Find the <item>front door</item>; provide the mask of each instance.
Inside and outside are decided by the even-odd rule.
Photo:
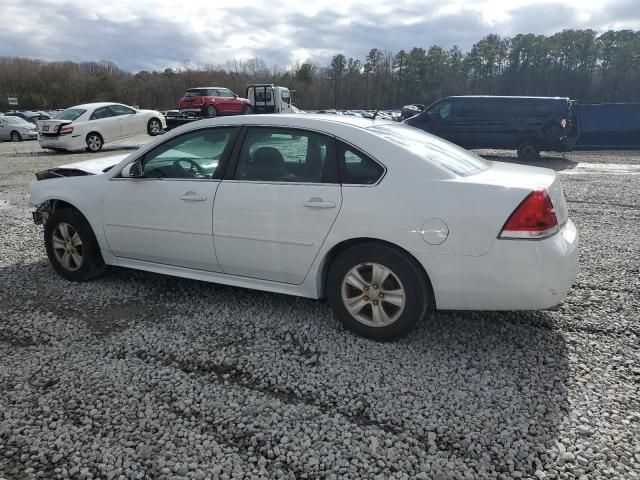
[[[196,130],[176,137],[158,146],[142,157],[143,176],[139,178],[123,178],[120,174],[110,180],[105,193],[103,203],[103,225],[109,248],[116,257],[211,271],[220,271],[215,253],[212,231],[212,213],[214,199],[220,182],[221,161],[231,148],[235,129],[227,127]]]
[[[90,117],[91,124],[91,128],[94,128],[101,133],[105,142],[121,137],[121,129],[119,121],[109,106],[105,106],[96,109]]]
[[[123,137],[130,136],[142,133],[146,133],[146,125],[144,115],[126,106],[116,104],[110,106],[110,107],[114,114],[118,119],[121,129],[121,134]]]
[[[222,271],[230,274],[293,284],[302,283],[332,226],[341,207],[342,197],[338,178],[332,138],[321,134],[300,130],[266,127],[252,127],[247,129],[242,147],[232,163],[230,178],[223,180],[218,188],[214,205],[213,226],[216,252]]]

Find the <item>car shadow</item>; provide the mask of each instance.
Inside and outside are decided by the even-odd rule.
[[[554,152],[543,152],[538,160],[532,161],[527,161],[521,160],[515,155],[513,151],[507,150],[502,151],[490,150],[476,150],[475,153],[488,160],[500,162],[505,162],[531,166],[535,166],[549,168],[558,171],[569,170],[574,168],[580,163],[567,157],[566,154]]]

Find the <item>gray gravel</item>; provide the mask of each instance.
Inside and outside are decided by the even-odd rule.
[[[640,477],[640,349],[638,345],[640,301],[640,175],[561,173],[571,212],[581,234],[581,272],[565,303],[558,310],[543,312],[442,312],[434,315],[407,338],[392,344],[375,343],[344,332],[325,303],[120,269],[111,269],[105,277],[91,283],[72,284],[56,276],[46,261],[39,228],[31,224],[26,207],[27,184],[38,169],[82,159],[84,155],[0,154],[0,476],[6,479],[55,478],[206,479],[254,478],[553,479],[632,479]],[[540,163],[564,172],[583,164],[640,165],[639,152],[585,152],[545,157]],[[485,151],[481,154],[497,160],[514,160],[504,152]]]

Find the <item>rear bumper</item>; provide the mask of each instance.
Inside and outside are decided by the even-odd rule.
[[[40,135],[38,138],[39,143],[42,148],[56,148],[68,150],[79,148],[83,146],[81,137],[74,137],[70,135],[60,136],[46,136]]]
[[[421,259],[431,278],[438,309],[449,310],[537,310],[551,308],[561,303],[574,282],[578,271],[578,232],[572,221],[568,220],[559,232],[551,237],[541,240],[496,240],[491,250],[486,254],[481,256],[427,255]]]

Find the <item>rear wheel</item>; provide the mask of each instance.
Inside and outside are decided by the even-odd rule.
[[[160,121],[156,118],[153,118],[149,120],[147,127],[147,131],[149,135],[154,136],[159,135],[162,131],[162,125]]]
[[[521,143],[518,147],[517,152],[519,159],[525,161],[535,161],[540,159],[540,151],[534,143],[529,141],[526,141]]]
[[[363,244],[349,249],[338,257],[330,268],[327,286],[328,300],[335,314],[345,327],[363,336],[382,341],[395,339],[408,333],[424,315],[430,301],[429,291],[424,276],[415,262],[402,252],[386,245],[372,244]]]
[[[90,225],[80,213],[72,209],[55,210],[49,217],[44,229],[44,238],[47,255],[54,269],[64,278],[71,281],[87,281],[100,275],[105,271],[106,267],[100,253],[99,247]]]
[[[213,105],[209,105],[206,109],[206,113],[207,117],[212,118],[216,117],[217,115],[217,110],[215,106]]]
[[[22,138],[19,132],[13,131],[11,134],[11,141],[14,142],[21,142],[22,140]]]
[[[252,113],[252,109],[251,106],[247,105],[245,105],[243,109],[243,114],[246,115],[250,114]]]
[[[95,153],[100,151],[102,148],[104,143],[101,135],[95,132],[92,132],[87,135],[86,139],[87,149],[91,152]]]

